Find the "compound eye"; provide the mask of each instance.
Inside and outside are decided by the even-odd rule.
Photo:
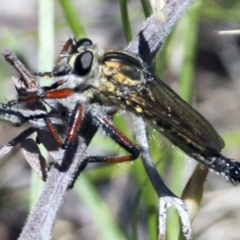
[[[74,71],[77,75],[82,76],[86,75],[91,71],[93,60],[93,53],[89,51],[85,51],[77,56],[74,65]]]
[[[85,47],[89,47],[93,45],[92,41],[91,40],[87,38],[82,38],[84,39],[80,39],[77,43],[77,48],[82,46]]]

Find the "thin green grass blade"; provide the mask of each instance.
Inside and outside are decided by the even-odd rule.
[[[119,0],[119,2],[121,14],[122,23],[124,32],[125,38],[128,44],[132,39],[132,33],[131,26],[130,24],[128,11],[127,6],[127,0]]]
[[[151,14],[151,10],[149,6],[149,0],[141,0],[141,2],[145,18],[149,17]]]
[[[72,31],[75,37],[79,39],[80,39],[86,36],[85,32],[84,27],[79,20],[78,14],[76,12],[74,7],[72,3],[72,1],[68,0],[59,0],[59,4],[61,5],[62,10],[64,14],[68,25]]]
[[[95,223],[99,231],[99,239],[110,240],[114,239],[115,240],[126,240],[126,237],[124,236],[122,232],[119,228],[116,222],[116,221],[110,212],[109,209],[106,204],[99,195],[95,188],[90,182],[84,174],[81,174],[80,180],[78,186],[74,189],[78,192],[79,197],[83,202],[87,208],[91,213],[92,216],[94,216]]]

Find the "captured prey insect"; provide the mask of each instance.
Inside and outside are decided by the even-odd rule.
[[[55,112],[47,110],[43,103],[39,101],[35,101],[33,102],[29,102],[10,108],[5,104],[0,104],[0,118],[12,124],[17,127],[26,123],[28,128],[26,129],[0,149],[0,159],[9,152],[10,152],[12,148],[18,144],[21,144],[22,151],[26,159],[32,168],[43,180],[46,180],[49,168],[36,143],[42,143],[54,159],[58,158],[57,152],[59,147],[51,136],[49,136],[50,133],[46,131],[47,129],[44,119],[47,117],[51,120],[60,133],[65,130],[66,118],[62,115],[58,116]],[[19,79],[15,77],[12,78],[15,88],[17,91],[18,96],[23,96],[34,95],[40,92],[41,88],[34,77],[23,64],[19,61],[15,55],[8,50],[7,50],[2,54],[5,58],[17,71],[20,75]],[[28,137],[34,133],[36,133],[36,141]]]
[[[86,162],[120,162],[133,160],[137,158],[139,154],[138,149],[111,124],[108,120],[97,113],[98,106],[107,106],[115,108],[119,110],[123,109],[127,110],[136,115],[141,117],[154,128],[161,133],[188,155],[208,167],[213,169],[222,174],[233,183],[238,183],[240,180],[240,163],[232,160],[222,155],[221,151],[224,146],[224,142],[209,122],[174,92],[171,88],[158,78],[150,71],[150,67],[139,57],[131,54],[125,51],[109,51],[100,50],[88,39],[82,39],[78,41],[74,38],[70,38],[63,47],[56,65],[52,72],[36,73],[37,76],[52,76],[60,79],[50,88],[38,94],[30,96],[20,96],[17,100],[9,102],[9,107],[20,102],[26,102],[42,100],[53,108],[57,108],[59,104],[69,109],[72,114],[72,120],[70,120],[68,135],[68,143],[70,143],[79,130],[83,117],[84,109],[90,109],[95,118],[96,124],[101,127],[121,146],[129,152],[132,156],[106,157],[97,156],[87,158]],[[50,121],[46,119],[46,124],[49,130],[59,145],[68,148],[67,144],[62,142],[55,130],[54,124]]]

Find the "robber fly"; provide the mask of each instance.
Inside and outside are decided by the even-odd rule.
[[[171,88],[158,78],[150,71],[150,67],[139,57],[131,54],[125,51],[109,51],[100,50],[88,39],[82,39],[78,41],[71,37],[66,43],[63,48],[52,72],[36,73],[37,76],[51,76],[60,80],[56,81],[50,88],[35,96],[20,97],[13,103],[40,100],[44,101],[54,109],[59,104],[71,110],[72,115],[67,133],[66,142],[62,143],[55,131],[54,126],[50,121],[46,121],[49,130],[59,144],[65,147],[70,143],[78,131],[84,116],[84,107],[91,108],[92,114],[95,116],[96,124],[101,127],[121,146],[129,152],[132,156],[120,157],[92,157],[86,160],[86,162],[118,162],[134,160],[138,157],[139,153],[137,148],[125,137],[107,120],[97,113],[97,106],[109,106],[118,109],[126,110],[142,118],[155,129],[169,139],[173,144],[177,146],[187,154],[206,166],[213,169],[222,174],[233,183],[240,182],[240,163],[231,160],[220,153],[224,146],[224,142],[210,123],[187,103],[176,94]]]

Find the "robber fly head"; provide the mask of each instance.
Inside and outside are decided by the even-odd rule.
[[[52,73],[53,77],[60,77],[67,80],[67,87],[72,88],[78,88],[78,92],[82,92],[85,88],[98,87],[97,85],[96,79],[99,79],[99,69],[101,66],[99,63],[99,56],[103,53],[97,49],[96,45],[94,45],[90,39],[84,38],[77,41],[75,38],[70,38],[65,44],[60,54]]]
[[[89,49],[93,49],[93,45],[91,40],[85,38],[78,41],[74,38],[70,38],[65,44],[62,50],[58,59],[55,67],[53,71],[54,76],[64,76],[72,73],[75,72],[75,68],[77,70],[76,74],[78,74],[81,76],[86,75],[91,69],[93,61],[93,54],[91,50]]]
[[[99,51],[99,49],[94,45],[90,39],[84,38],[77,41],[75,38],[70,38],[66,43],[63,48],[58,59],[55,68],[54,66],[53,74],[55,77],[64,76],[71,74],[80,77],[85,77],[91,73],[91,71],[99,66],[99,59],[103,52],[104,51]]]

